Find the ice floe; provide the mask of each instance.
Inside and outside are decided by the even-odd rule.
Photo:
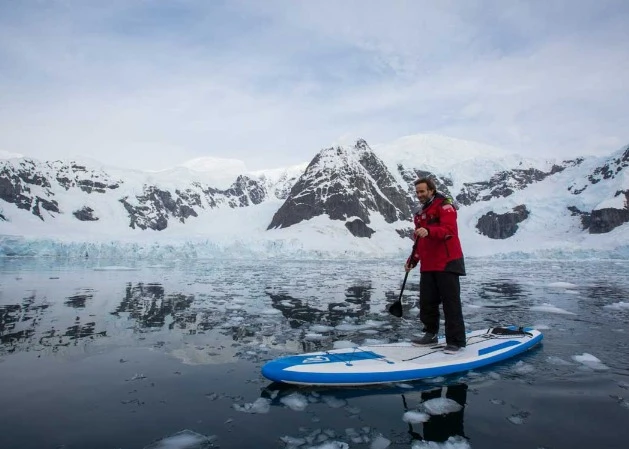
[[[411,424],[422,423],[427,421],[431,418],[429,414],[417,411],[408,411],[403,414],[402,419],[403,421]]]
[[[234,409],[241,412],[253,414],[258,414],[269,413],[271,405],[271,400],[267,398],[259,398],[252,403],[246,403],[242,405],[236,404],[233,405]]]
[[[462,405],[451,399],[447,398],[434,398],[422,403],[420,408],[430,415],[442,415],[446,414],[460,411],[462,409]]]
[[[217,438],[214,436],[207,436],[188,430],[184,430],[160,440],[144,448],[145,449],[204,449],[210,447],[214,447],[210,444]]]
[[[545,304],[530,307],[530,311],[546,312],[550,313],[561,314],[574,315],[574,313],[557,307],[549,303],[543,303]]]
[[[602,363],[602,361],[596,357],[588,353],[584,353],[580,355],[576,355],[572,356],[573,360],[574,360],[596,371],[604,371],[609,369],[609,367]]]

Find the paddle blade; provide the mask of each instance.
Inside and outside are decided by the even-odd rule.
[[[403,315],[403,311],[402,304],[400,300],[398,300],[389,306],[389,313],[397,317],[402,317]]]

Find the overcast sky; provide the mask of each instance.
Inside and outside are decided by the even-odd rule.
[[[337,1],[69,0],[0,0],[0,150],[45,159],[85,156],[115,165],[148,169],[164,169],[196,157],[207,156],[242,159],[250,170],[284,166],[309,161],[319,149],[360,136],[373,145],[411,134],[432,133],[487,143],[529,156],[569,157],[584,154],[607,154],[629,143],[629,0],[434,1],[348,0]]]

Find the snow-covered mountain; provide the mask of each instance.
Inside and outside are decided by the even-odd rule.
[[[0,161],[0,254],[105,257],[176,257],[271,256],[296,257],[403,256],[410,250],[411,217],[416,205],[412,181],[422,176],[433,176],[440,190],[457,200],[461,238],[467,256],[524,253],[548,256],[560,254],[584,255],[592,252],[629,256],[629,146],[607,157],[580,157],[565,161],[528,159],[484,145],[438,136],[418,135],[371,148],[362,138],[353,145],[329,147],[318,152],[309,164],[250,173],[239,160],[208,158],[196,159],[169,170],[157,172],[135,171],[103,166],[93,161],[41,161],[12,155]]]

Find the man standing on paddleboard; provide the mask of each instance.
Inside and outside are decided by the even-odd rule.
[[[424,326],[425,333],[421,338],[412,340],[414,344],[425,345],[436,344],[440,317],[439,307],[442,303],[445,317],[446,353],[455,353],[466,346],[465,328],[461,305],[459,276],[465,276],[464,258],[458,234],[457,213],[451,199],[437,192],[434,180],[422,177],[414,182],[416,194],[422,206],[414,216],[415,231],[413,236],[416,241],[415,249],[404,266],[407,273],[420,262],[420,319]]]

